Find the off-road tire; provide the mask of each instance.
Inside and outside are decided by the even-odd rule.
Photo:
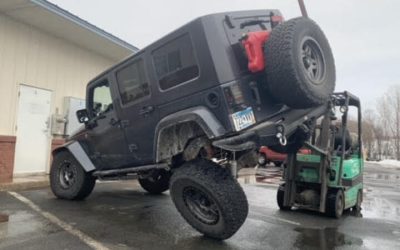
[[[169,171],[163,170],[155,170],[155,172],[151,174],[152,175],[148,178],[139,178],[139,183],[143,189],[152,194],[160,194],[165,191],[169,190],[169,182],[171,174]]]
[[[272,30],[270,36],[265,45],[265,68],[267,84],[270,92],[275,99],[293,108],[307,108],[321,105],[329,99],[329,95],[333,93],[335,86],[335,70],[334,59],[327,39],[322,31],[315,22],[307,18],[299,17],[287,21],[280,24]],[[306,56],[302,56],[302,52],[307,51]],[[310,50],[315,52],[309,52]]]
[[[326,204],[326,214],[331,217],[336,218],[340,218],[342,215],[344,210],[345,204],[344,194],[342,190],[338,189],[336,190],[330,190],[327,197]]]
[[[283,205],[284,201],[284,186],[280,186],[277,191],[277,200],[278,208],[279,206],[280,210],[287,211],[291,210],[291,207],[289,206],[285,206]]]
[[[96,182],[96,178],[91,175],[91,173],[87,173],[80,164],[74,157],[72,154],[67,151],[62,151],[55,154],[53,160],[50,172],[50,185],[51,189],[55,196],[61,199],[74,200],[81,200],[86,198],[92,192]],[[68,168],[71,173],[70,181],[68,183],[64,177],[65,168]]]
[[[248,205],[246,196],[238,182],[232,176],[230,171],[209,160],[200,159],[188,162],[174,172],[171,178],[170,185],[170,193],[173,201],[178,211],[191,226],[206,236],[216,239],[223,240],[228,238],[235,234],[244,222],[248,213]],[[210,214],[215,218],[205,221],[204,216],[200,216],[190,206],[192,198],[186,198],[188,192],[192,190],[205,197],[203,207],[210,205],[214,211]]]

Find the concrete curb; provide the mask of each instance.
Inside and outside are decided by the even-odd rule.
[[[19,191],[28,190],[45,188],[49,187],[49,180],[47,179],[48,180],[34,181],[20,182],[4,183],[0,183],[0,192],[3,191]]]

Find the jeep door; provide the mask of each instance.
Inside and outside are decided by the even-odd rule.
[[[154,132],[158,117],[158,113],[151,101],[151,97],[152,93],[151,89],[145,68],[145,60],[143,55],[138,55],[122,64],[114,72],[116,89],[119,93],[119,104],[118,111],[121,125],[124,129],[128,145],[128,149],[130,156],[129,160],[131,166],[150,164],[154,162],[153,150]]]
[[[112,92],[110,88],[109,79],[106,77],[101,77],[88,85],[87,90],[87,109],[89,117],[89,120],[86,124],[87,132],[81,142],[92,160],[99,169],[104,169],[117,168],[126,164],[128,155],[126,139],[123,129],[117,123],[118,119],[112,100]]]

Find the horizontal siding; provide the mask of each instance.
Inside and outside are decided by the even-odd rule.
[[[57,108],[61,113],[63,109],[63,98],[66,96],[71,96],[79,98],[84,98],[86,85],[88,81],[116,62],[66,41],[45,33],[33,27],[16,21],[4,15],[0,15],[0,109],[2,113],[0,117],[0,135],[15,135],[15,127],[18,98],[18,88],[20,84],[24,84],[46,89],[53,91],[52,113],[56,113]]]

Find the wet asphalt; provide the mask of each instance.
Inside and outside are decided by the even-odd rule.
[[[247,175],[241,178],[250,205],[249,216],[239,231],[231,238],[225,241],[216,241],[203,237],[188,225],[175,209],[168,193],[156,196],[145,193],[135,180],[97,183],[95,190],[87,200],[80,202],[65,201],[56,199],[49,189],[34,190],[19,192],[17,194],[31,201],[41,212],[36,211],[7,192],[0,193],[0,249],[88,249],[92,248],[85,241],[52,222],[45,216],[50,214],[69,227],[89,237],[108,249],[400,249],[400,169],[392,169],[382,168],[377,165],[367,164],[364,177],[364,199],[361,214],[346,212],[342,219],[336,220],[314,212],[296,210],[287,212],[279,211],[275,201],[276,189],[275,182],[269,182],[262,178]],[[259,170],[272,179],[277,180],[275,171]]]

